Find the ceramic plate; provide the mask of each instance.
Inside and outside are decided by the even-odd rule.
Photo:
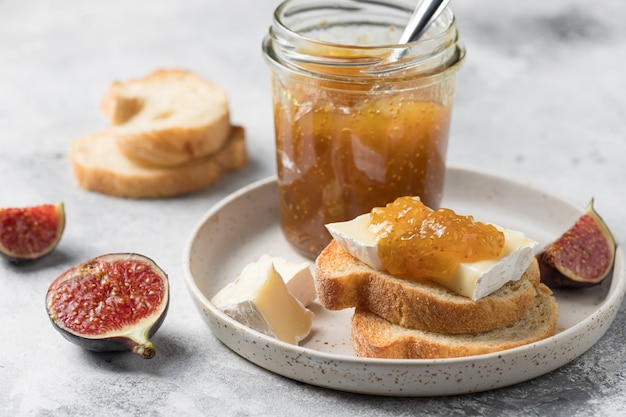
[[[357,358],[351,351],[349,322],[352,311],[329,312],[316,303],[311,308],[316,314],[311,335],[298,346],[287,344],[243,326],[215,308],[209,301],[221,288],[235,279],[246,264],[255,261],[264,253],[276,255],[295,261],[303,260],[287,243],[280,230],[278,212],[277,187],[274,177],[247,186],[220,202],[207,213],[193,232],[184,253],[185,277],[187,286],[204,319],[216,337],[240,356],[272,372],[306,383],[344,391],[382,395],[409,396],[436,396],[478,392],[502,387],[528,380],[553,370],[571,361],[589,349],[606,331],[615,317],[626,289],[624,253],[618,249],[613,277],[599,286],[581,291],[555,292],[560,308],[559,330],[555,336],[539,342],[497,353],[450,359],[426,360],[398,360]],[[473,214],[475,218],[522,231],[539,242],[541,247],[557,238],[577,220],[584,210],[536,189],[486,174],[452,167],[447,173],[443,206],[452,208],[460,214]]]

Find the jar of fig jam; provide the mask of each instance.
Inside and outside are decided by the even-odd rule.
[[[413,10],[414,2],[396,0],[364,1],[354,0],[287,0],[276,9],[272,25],[263,43],[264,54],[271,70],[280,212],[282,229],[289,242],[302,254],[313,259],[332,239],[325,228],[326,223],[347,220],[406,195],[419,196],[426,205],[436,209],[441,201],[445,170],[445,162],[457,71],[466,53],[460,42],[453,14],[448,8],[435,20],[420,40],[404,45],[396,44]]]

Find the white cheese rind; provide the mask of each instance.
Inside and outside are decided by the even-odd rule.
[[[212,298],[211,302],[219,309],[237,321],[255,330],[288,343],[297,344],[309,335],[314,314],[300,303],[295,297],[290,294],[285,283],[274,267],[272,259],[268,257],[247,265],[237,279],[227,285]]]
[[[471,263],[461,263],[453,276],[449,279],[432,280],[461,295],[476,300],[485,297],[500,288],[508,282],[519,279],[530,264],[534,255],[534,249],[537,244],[536,241],[526,238],[523,233],[495,226],[505,234],[505,245],[502,257],[496,260],[482,261]],[[355,257],[371,267],[383,272],[384,268],[378,255],[378,246],[376,237],[369,227],[371,216],[367,213],[349,221],[327,224],[326,227],[337,242]]]
[[[369,212],[355,218],[349,221],[332,223],[326,225],[327,229],[335,240],[355,257],[376,270],[383,271],[384,268],[378,255],[378,242],[375,234],[370,231],[369,226],[371,218]]]

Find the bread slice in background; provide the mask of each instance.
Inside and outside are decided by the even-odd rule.
[[[175,166],[210,155],[221,149],[228,139],[230,130],[230,115],[228,98],[225,92],[217,86],[188,71],[173,69],[162,69],[154,72],[144,78],[112,83],[106,92],[101,102],[101,111],[113,126],[112,133],[116,139],[121,150],[129,158],[159,166]]]
[[[112,196],[131,198],[159,198],[175,196],[203,189],[216,181],[229,171],[239,169],[247,163],[247,153],[245,141],[245,131],[243,127],[234,126],[228,135],[228,139],[214,154],[174,167],[157,167],[143,164],[127,157],[120,149],[112,132],[108,130],[77,139],[71,145],[70,157],[74,173],[80,187]]]
[[[476,301],[457,294],[435,283],[424,281],[418,282],[398,278],[384,272],[375,270],[353,256],[334,240],[316,258],[314,274],[316,290],[320,303],[328,309],[333,310],[355,307],[372,312],[397,325],[434,332],[453,334],[483,332],[514,323],[524,315],[535,299],[536,293],[535,287],[539,284],[539,269],[535,259],[518,281],[511,281],[495,292]]]
[[[411,329],[396,325],[366,310],[356,309],[351,321],[353,350],[357,356],[374,358],[419,359],[449,358],[485,354],[521,346],[555,335],[558,318],[558,307],[552,292],[542,283],[536,288],[537,295],[525,315],[518,321],[509,325],[486,332],[465,334],[447,335]]]

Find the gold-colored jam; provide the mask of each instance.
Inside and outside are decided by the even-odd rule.
[[[422,202],[411,197],[402,197],[383,207],[374,208],[371,212],[371,229],[375,231],[378,238],[379,256],[385,269],[392,274],[405,276],[412,279],[449,278],[457,268],[459,264],[491,259],[496,259],[501,256],[504,246],[504,234],[491,225],[474,221],[473,217],[458,215],[452,210],[441,208],[433,211]]]
[[[441,104],[423,99],[423,92],[402,91],[376,95],[363,91],[334,89],[332,85],[324,85],[294,82],[287,87],[274,80],[274,87],[278,181],[282,227],[287,238],[304,256],[315,257],[331,240],[324,224],[348,220],[404,195],[419,195],[429,206],[439,206],[443,186],[448,135],[452,103]],[[371,84],[358,87],[367,90],[375,87]]]
[[[395,44],[405,24],[403,13],[394,4],[385,2],[364,2],[356,8],[347,0],[338,0],[336,11],[330,12],[326,3],[293,0],[282,4],[276,11],[273,24],[263,42],[264,55],[271,69],[272,95],[276,141],[277,177],[282,231],[294,248],[307,257],[314,258],[332,239],[324,225],[333,222],[346,221],[405,195],[417,195],[430,207],[438,207],[442,194],[445,172],[445,161],[457,71],[465,55],[451,10],[446,9],[423,37],[406,48]]]

